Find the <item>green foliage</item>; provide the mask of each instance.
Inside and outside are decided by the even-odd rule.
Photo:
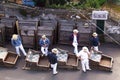
[[[60,9],[58,8],[63,9],[69,8],[67,6],[58,4],[59,5],[53,4],[46,7],[51,8]]]
[[[50,5],[46,6],[52,8],[62,8],[67,9],[65,8],[69,9],[67,8],[74,8],[72,7],[79,8],[84,8],[82,9],[91,8],[100,8],[100,6],[101,6],[108,0],[80,0],[79,3],[70,2],[68,3],[64,1],[66,0],[48,0],[50,1]],[[70,1],[71,0],[69,0],[69,1]]]
[[[46,7],[53,8],[57,8],[66,9],[70,9],[74,7],[78,8],[82,8],[80,7],[82,6],[77,3],[70,2],[69,4],[67,3],[63,5],[59,4],[53,4]]]
[[[107,0],[80,0],[79,4],[82,5],[83,8],[98,8],[104,4]]]
[[[20,7],[19,12],[19,13],[25,17],[27,16],[27,11],[25,9],[21,9]]]
[[[98,0],[99,4],[102,5],[106,2],[108,1],[106,0]]]
[[[49,0],[51,6],[53,4],[59,5],[58,4],[62,5],[66,4],[66,0],[53,0]],[[70,0],[67,0],[68,1]]]

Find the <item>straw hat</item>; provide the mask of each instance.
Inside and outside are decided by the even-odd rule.
[[[53,53],[57,54],[59,52],[57,48],[53,48],[52,50],[52,54]]]
[[[95,31],[92,35],[96,37],[97,35],[98,37],[98,35]]]
[[[74,28],[73,33],[78,33],[79,32],[76,28],[75,30]]]
[[[88,51],[88,49],[85,45],[84,47],[82,47],[83,52],[84,51]]]
[[[17,40],[18,36],[17,34],[13,34],[12,37],[13,40]]]
[[[42,38],[46,38],[46,35],[42,35]]]

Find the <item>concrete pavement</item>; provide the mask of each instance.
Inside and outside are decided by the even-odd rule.
[[[70,70],[58,69],[59,73],[56,75],[52,75],[52,71],[40,71],[26,70],[22,70],[22,68],[24,64],[24,59],[22,58],[18,61],[17,65],[17,69],[13,68],[2,68],[1,66],[0,71],[0,80],[120,80],[120,45],[113,44],[109,43],[104,43],[106,44],[101,44],[100,49],[102,51],[107,55],[112,56],[114,58],[113,71],[114,72],[109,72],[96,70],[92,70],[87,72],[88,73],[83,73],[81,69],[79,70],[81,71],[74,70]],[[69,49],[67,50],[71,51],[74,49],[71,46],[61,45],[55,45],[58,47],[64,49]],[[13,51],[14,51],[14,48],[10,46],[12,45],[7,45],[6,47]],[[82,47],[78,48],[81,49],[81,48]]]

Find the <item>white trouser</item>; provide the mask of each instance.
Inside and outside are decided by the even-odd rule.
[[[41,52],[45,55],[47,56],[48,51],[48,47],[41,47]]]
[[[86,69],[90,69],[89,64],[89,60],[87,59],[83,59],[85,60],[81,60],[82,68],[83,71],[86,71]]]
[[[95,51],[99,51],[98,46],[95,46],[93,47]]]
[[[74,41],[72,44],[74,48],[74,53],[77,54],[78,54],[78,43],[74,43]]]
[[[57,72],[57,63],[53,64],[51,64],[51,68],[53,68],[53,74],[56,74]]]
[[[24,49],[22,44],[19,46],[14,47],[16,48],[16,52],[19,56],[20,54],[20,49],[24,55],[25,57],[27,55]]]

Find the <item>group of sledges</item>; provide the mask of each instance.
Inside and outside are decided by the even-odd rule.
[[[47,56],[43,56],[43,55],[40,51],[32,50],[34,49],[29,49],[27,54],[25,58],[25,66],[24,64],[23,69],[30,70],[49,70],[50,68],[50,64]],[[104,54],[100,51],[96,51],[92,50],[91,51],[90,50],[91,54],[89,58],[89,63],[90,67],[93,71],[95,69],[109,71],[111,72],[112,71],[113,63],[113,58]],[[59,52],[59,54],[57,54],[58,66],[58,68],[70,69],[77,70],[81,70],[80,67],[80,65],[79,64],[81,60],[77,57],[76,56],[76,55],[72,53],[67,50],[62,50],[64,49],[57,48]],[[16,64],[19,57],[19,55],[13,52],[7,50],[7,48],[0,47],[0,66],[9,67],[15,67]]]
[[[48,70],[52,67],[51,66],[49,62],[48,57],[44,55],[38,51],[37,51],[30,49],[29,48],[27,56],[25,60],[25,64],[23,68],[23,69],[30,70]],[[59,52],[55,55],[57,56],[58,66],[56,67],[60,68],[65,69],[71,70],[69,69],[76,70],[83,70],[81,69],[83,68],[79,67],[83,65],[80,65],[81,59],[74,54],[70,52],[67,50],[62,49],[60,48],[56,48],[58,51]],[[95,70],[95,69],[97,70],[101,70],[108,71],[112,72],[113,62],[113,58],[109,56],[104,54],[100,51],[94,51],[93,48],[90,52],[89,63],[90,69]]]

